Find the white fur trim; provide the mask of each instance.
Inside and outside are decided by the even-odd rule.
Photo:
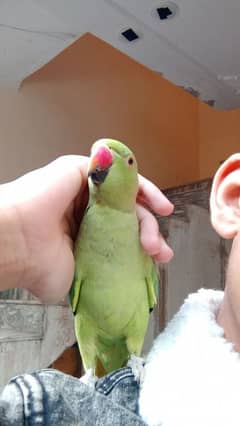
[[[216,314],[223,297],[223,292],[219,291],[201,289],[196,293],[189,296],[179,311],[168,325],[164,332],[158,336],[147,358],[144,380],[140,394],[139,406],[141,415],[147,424],[151,426],[240,426],[240,354],[234,351],[233,345],[224,339],[224,331],[216,322]]]

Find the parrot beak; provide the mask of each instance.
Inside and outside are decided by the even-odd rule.
[[[90,177],[93,183],[98,186],[99,185],[103,183],[107,175],[109,170],[108,168],[102,169],[98,167],[91,169],[88,173],[88,177]]]
[[[98,186],[99,185],[103,183],[107,175],[112,164],[113,158],[112,154],[110,150],[107,146],[103,145],[102,145],[94,151],[93,155],[91,157],[89,165],[88,173],[88,177],[90,177],[93,183]]]

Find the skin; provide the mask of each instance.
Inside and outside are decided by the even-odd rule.
[[[73,246],[82,215],[88,200],[87,175],[88,158],[81,156],[64,156],[41,168],[33,171],[12,182],[0,185],[0,285],[1,290],[12,288],[26,288],[46,303],[54,303],[62,299],[69,292],[74,272]],[[174,254],[159,232],[157,221],[148,209],[153,210],[156,214],[167,216],[173,211],[173,206],[155,185],[143,177],[139,175],[139,188],[136,207],[140,228],[140,238],[144,250],[159,262],[168,262]]]
[[[211,218],[213,226],[218,233],[223,238],[232,238],[233,242],[229,257],[225,286],[224,297],[217,316],[217,321],[223,328],[225,332],[225,337],[233,344],[236,351],[240,352],[240,274],[239,270],[240,260],[240,152],[228,158],[219,169],[216,174],[213,183],[210,201],[211,213]]]

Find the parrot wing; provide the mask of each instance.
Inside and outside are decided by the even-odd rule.
[[[80,267],[77,261],[76,260],[78,256],[79,250],[79,242],[82,238],[79,233],[76,243],[75,248],[74,254],[75,260],[75,270],[71,288],[69,292],[69,299],[72,310],[74,315],[76,314],[77,309],[80,298],[80,295],[83,282],[83,279]],[[91,206],[91,204],[89,203],[84,213],[81,227],[85,226],[84,225],[84,221],[86,220],[87,214]]]
[[[81,278],[79,276],[75,270],[75,273],[71,288],[69,294],[70,305],[71,305],[74,316],[76,313],[80,297],[81,287],[83,282]]]
[[[153,258],[148,257],[147,259],[147,263],[146,267],[147,273],[145,278],[147,287],[148,295],[149,307],[149,311],[151,312],[156,304],[157,304],[158,294],[158,287],[159,281],[158,270],[157,266],[153,260],[151,259]]]

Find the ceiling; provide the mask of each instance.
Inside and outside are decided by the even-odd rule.
[[[0,87],[17,87],[24,78],[47,62],[86,32],[92,33],[151,69],[162,74],[171,81],[185,88],[195,95],[221,109],[240,108],[240,0],[174,0],[178,10],[174,18],[160,21],[155,8],[165,5],[166,1],[146,0],[5,0],[0,0]],[[139,39],[129,44],[121,35],[121,31],[131,28],[139,35]]]

